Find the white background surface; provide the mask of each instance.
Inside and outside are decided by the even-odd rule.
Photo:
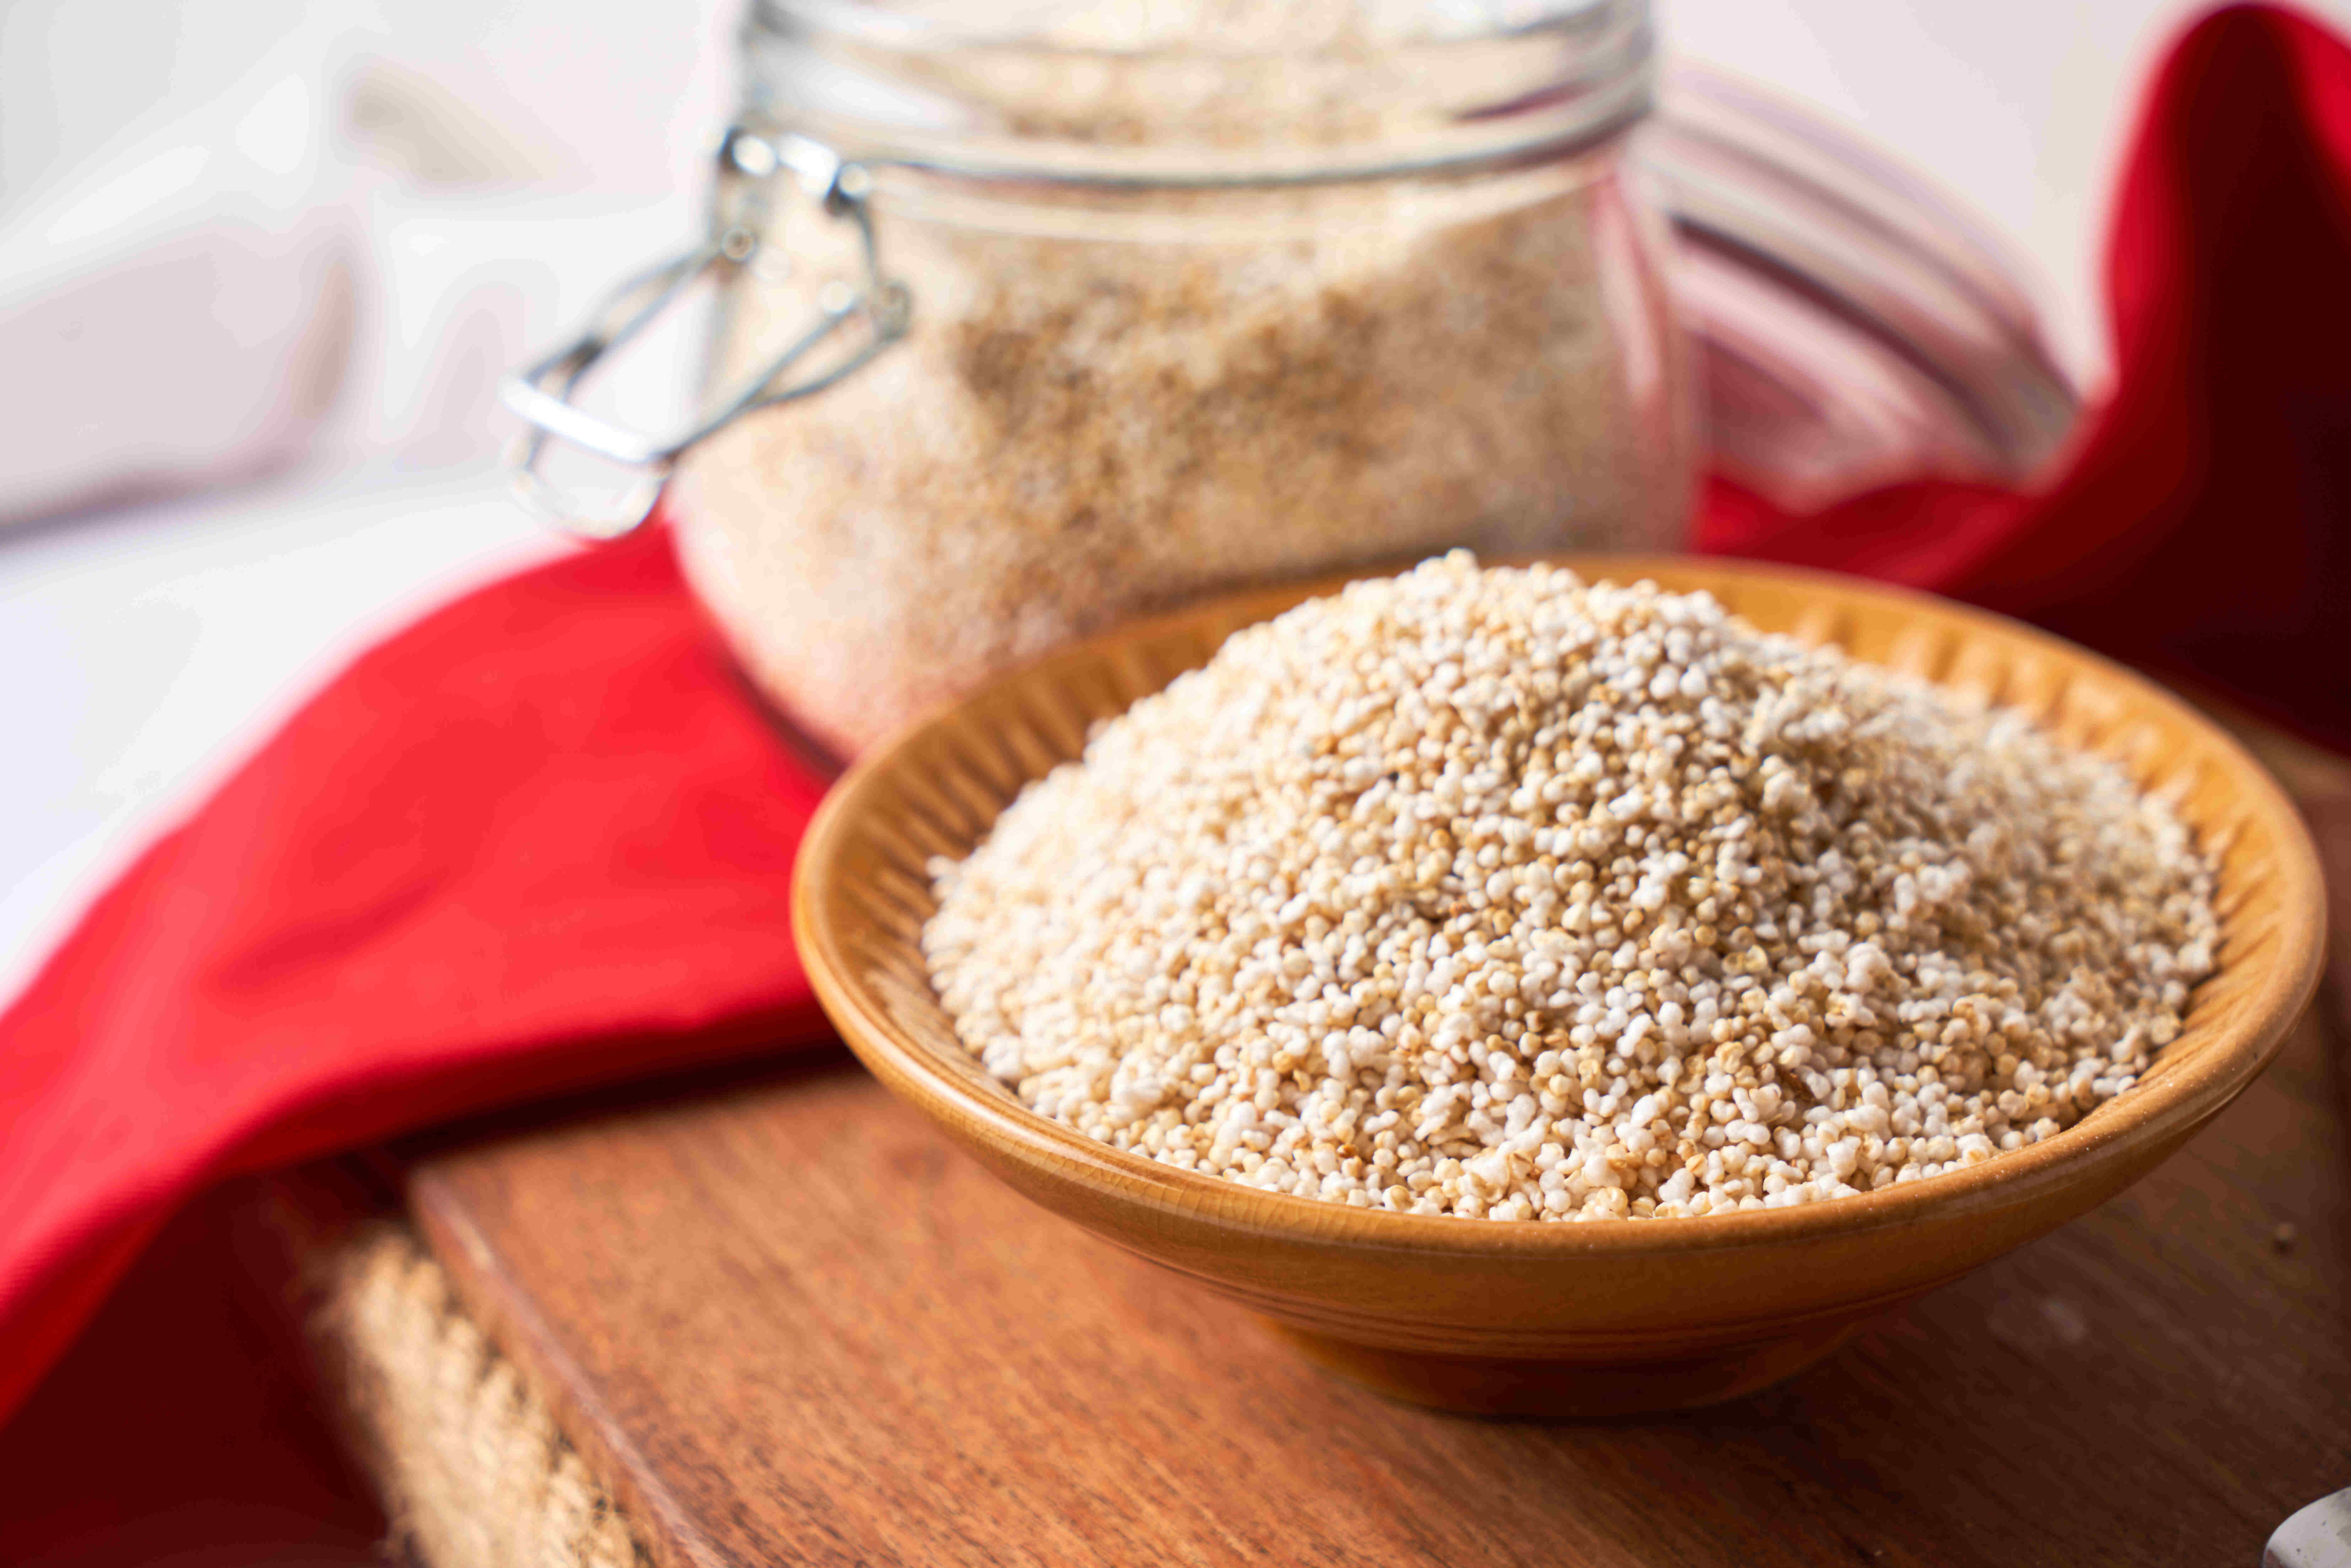
[[[603,283],[687,234],[706,150],[729,100],[733,0],[682,5],[259,0],[0,0],[0,225],[108,147],[219,98],[269,46],[315,49],[322,80],[344,88],[371,71],[470,106],[496,136],[514,174],[502,187],[470,193],[374,169],[345,191],[374,239],[354,382],[331,440],[304,468],[241,490],[0,531],[0,998],[10,995],[103,880],[350,653],[435,599],[554,548],[507,500],[489,466],[485,428],[492,373],[579,313]],[[2105,194],[2152,53],[2198,5],[2178,0],[1664,0],[1670,46],[1810,99],[1933,174],[2012,237],[2038,268],[2061,351],[2093,382],[2105,362],[2094,282]],[[2322,0],[2309,7],[2351,27],[2351,0]],[[0,402],[38,394],[0,369]]]

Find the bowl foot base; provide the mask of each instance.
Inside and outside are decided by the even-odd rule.
[[[1340,1340],[1268,1318],[1267,1326],[1319,1366],[1392,1399],[1443,1410],[1480,1415],[1573,1420],[1665,1413],[1711,1405],[1750,1395],[1792,1375],[1836,1350],[1856,1325],[1844,1322],[1672,1360],[1594,1363],[1488,1358],[1394,1350]]]

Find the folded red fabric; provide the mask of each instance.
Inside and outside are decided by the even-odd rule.
[[[795,957],[785,909],[793,849],[827,782],[772,735],[686,598],[659,531],[521,574],[445,607],[360,658],[102,897],[0,1026],[0,1412],[13,1406],[164,1218],[203,1182],[374,1139],[502,1101],[821,1036],[825,1026]]]
[[[362,657],[102,898],[0,1025],[0,1416],[16,1406],[168,1217],[204,1185],[501,1103],[821,1037],[824,1027],[794,956],[785,910],[792,851],[826,780],[776,737],[696,614],[659,530],[520,575],[454,603]],[[2351,750],[2351,52],[2314,23],[2273,7],[2234,7],[2205,19],[2177,46],[2155,85],[2117,215],[2111,269],[2120,386],[2059,486],[2039,500],[1941,483],[1900,486],[1803,518],[1718,483],[1699,528],[1702,547],[1868,573],[1975,598],[2156,668],[2191,674],[2323,740]]]
[[[2216,687],[2273,720],[2341,751],[2351,745],[2351,52],[2320,24],[2278,7],[2244,5],[2209,16],[2174,45],[2151,88],[2114,214],[2105,272],[2117,369],[2116,395],[2097,413],[2059,486],[2034,498],[1937,482],[1893,486],[1815,516],[1790,517],[1718,484],[1698,530],[1700,549],[1845,570],[1937,591],[2027,619],[2136,664]]]

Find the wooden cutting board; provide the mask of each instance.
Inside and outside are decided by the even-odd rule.
[[[477,1130],[407,1157],[406,1203],[466,1306],[518,1367],[662,1564],[2244,1563],[2294,1508],[2351,1482],[2351,1133],[2346,1133],[2345,1032],[2322,1012],[2302,1026],[2272,1071],[2159,1173],[2083,1220],[1866,1329],[1831,1360],[1763,1396],[1683,1417],[1575,1427],[1479,1421],[1398,1407],[1307,1368],[1248,1317],[1025,1205],[836,1056],[638,1103]],[[2351,785],[2339,767],[2283,747],[2271,757],[2310,807],[2351,894]]]

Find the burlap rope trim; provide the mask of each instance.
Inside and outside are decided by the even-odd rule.
[[[425,1568],[652,1568],[652,1561],[613,1499],[558,1430],[548,1408],[459,1305],[444,1271],[404,1225],[381,1221],[358,1229],[322,1260],[322,1292],[313,1327],[344,1398],[348,1421],[383,1493],[392,1521],[391,1547]]]

